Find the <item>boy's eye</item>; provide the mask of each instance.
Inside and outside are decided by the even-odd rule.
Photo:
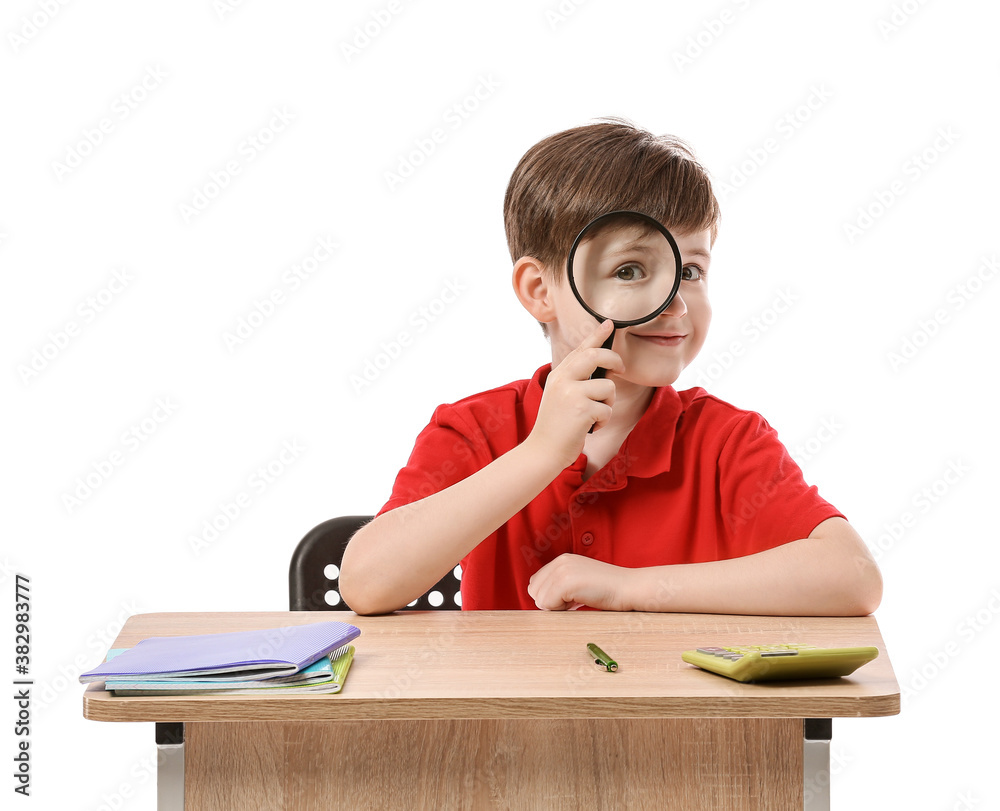
[[[704,271],[696,265],[687,265],[682,268],[682,280],[691,281],[700,281],[704,276]]]
[[[625,281],[635,281],[639,279],[644,275],[641,267],[634,264],[628,264],[617,268],[615,272],[615,277],[620,280]]]

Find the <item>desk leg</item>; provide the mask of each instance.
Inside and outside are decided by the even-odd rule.
[[[832,719],[803,719],[803,811],[830,811],[831,806],[830,787],[831,782],[830,767],[830,742],[832,738]]]
[[[184,811],[184,723],[155,723],[155,730],[157,753],[157,811]]]

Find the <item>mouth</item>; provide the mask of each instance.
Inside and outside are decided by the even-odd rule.
[[[675,346],[680,345],[687,336],[687,334],[675,333],[644,334],[634,333],[630,333],[632,336],[660,346]]]

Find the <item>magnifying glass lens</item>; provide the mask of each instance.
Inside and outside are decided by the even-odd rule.
[[[680,279],[679,254],[666,229],[653,219],[637,212],[617,212],[595,219],[580,233],[571,256],[570,271],[578,300],[598,318],[612,320],[619,326],[641,323],[654,317],[666,307],[675,295]]]

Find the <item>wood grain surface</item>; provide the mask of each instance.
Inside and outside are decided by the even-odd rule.
[[[388,719],[567,719],[847,717],[892,715],[899,712],[899,688],[874,617],[814,618],[583,611],[561,612],[520,611],[502,612],[405,612],[373,617],[344,612],[164,613],[134,615],[129,619],[112,647],[131,647],[143,638],[283,627],[329,620],[350,622],[361,628],[355,660],[341,694],[316,696],[120,697],[104,692],[102,683],[91,684],[84,693],[84,717],[102,721],[296,721]],[[683,663],[680,652],[706,645],[765,644],[789,641],[826,646],[877,646],[881,655],[847,678],[743,685]],[[619,661],[619,672],[611,674],[595,666],[586,653],[587,642],[596,642]]]
[[[564,719],[539,721],[476,719],[443,721],[197,723],[188,725],[185,807],[199,811],[324,811],[339,808],[411,811],[449,809],[516,811],[699,809],[802,809],[802,722],[794,719]]]

